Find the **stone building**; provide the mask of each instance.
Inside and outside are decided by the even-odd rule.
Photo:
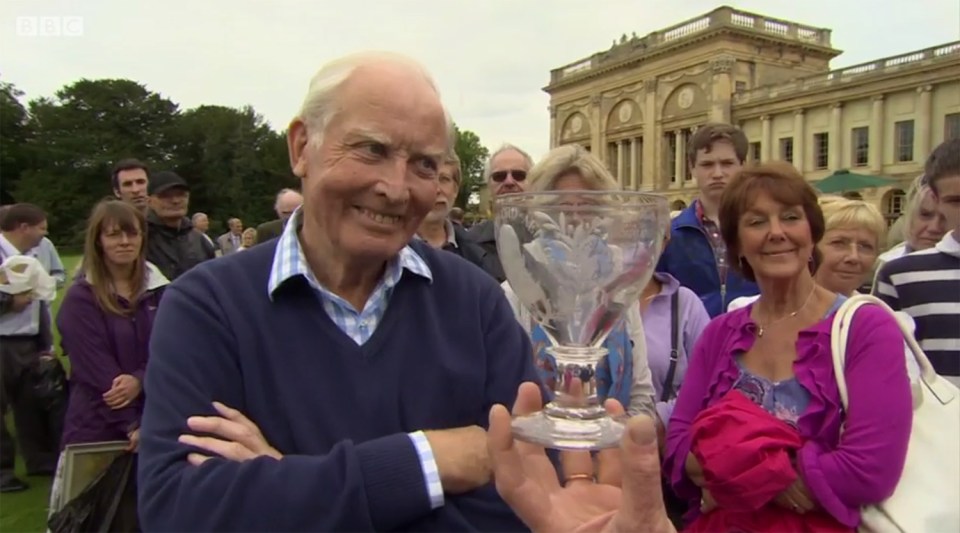
[[[849,195],[875,203],[891,219],[900,213],[906,184],[921,172],[923,161],[933,147],[945,139],[960,136],[960,41],[832,71],[828,63],[842,52],[831,46],[831,31],[722,6],[712,12],[641,37],[623,35],[609,49],[551,71],[550,84],[543,89],[550,94],[550,146],[578,142],[600,156],[626,189],[659,191],[669,197],[674,208],[685,206],[697,195],[685,159],[686,143],[697,126],[709,121],[733,122],[741,127],[750,141],[749,160],[787,160],[814,182],[842,169],[897,179],[893,187],[860,190]]]

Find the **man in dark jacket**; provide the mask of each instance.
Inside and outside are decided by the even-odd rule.
[[[284,226],[293,213],[303,203],[303,198],[301,194],[293,189],[285,188],[280,191],[277,195],[275,203],[275,211],[278,215],[278,219],[263,223],[256,228],[257,234],[257,243],[263,243],[278,237],[282,234]]]
[[[151,175],[149,186],[149,209],[147,215],[148,228],[147,237],[147,260],[158,267],[165,277],[172,281],[196,265],[214,257],[212,251],[203,241],[203,236],[194,230],[190,219],[186,216],[189,205],[189,187],[183,178],[171,171],[162,171]]]
[[[509,193],[516,193],[525,191],[525,179],[533,164],[533,159],[525,152],[516,146],[505,144],[490,156],[485,167],[484,176],[493,197]],[[484,269],[492,274],[499,282],[503,282],[506,278],[497,252],[494,225],[493,220],[487,220],[472,227],[467,235],[485,249]]]
[[[433,247],[449,251],[484,269],[492,276],[496,278],[498,273],[486,269],[484,259],[486,252],[482,246],[468,238],[467,233],[459,224],[453,224],[449,217],[458,194],[461,180],[461,166],[459,158],[452,153],[438,171],[438,189],[436,201],[433,210],[429,212],[421,223],[417,231],[417,237],[425,241]]]
[[[744,132],[729,124],[708,123],[697,130],[690,140],[686,156],[691,175],[695,178],[699,191],[698,198],[672,220],[670,241],[659,261],[657,271],[671,274],[684,286],[692,290],[699,296],[711,318],[726,312],[728,303],[738,297],[756,295],[759,291],[756,284],[747,280],[728,264],[726,245],[720,233],[718,213],[721,196],[728,183],[741,168],[746,157],[748,142]]]

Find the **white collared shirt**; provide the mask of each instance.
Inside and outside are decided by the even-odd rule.
[[[0,315],[0,336],[29,336],[38,334],[40,325],[40,301],[34,300],[21,312],[10,312]],[[0,261],[4,260],[9,257],[23,254],[14,246],[0,233]]]

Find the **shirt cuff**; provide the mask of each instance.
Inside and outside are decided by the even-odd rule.
[[[431,506],[431,510],[444,506],[444,494],[438,468],[433,453],[432,448],[425,434],[421,431],[417,431],[409,434],[419,457],[422,471]]]

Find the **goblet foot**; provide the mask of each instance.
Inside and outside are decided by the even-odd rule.
[[[615,447],[619,446],[625,427],[626,417],[612,417],[606,416],[590,419],[575,419],[552,416],[543,411],[513,418],[512,425],[513,434],[517,439],[552,449],[592,451]]]

